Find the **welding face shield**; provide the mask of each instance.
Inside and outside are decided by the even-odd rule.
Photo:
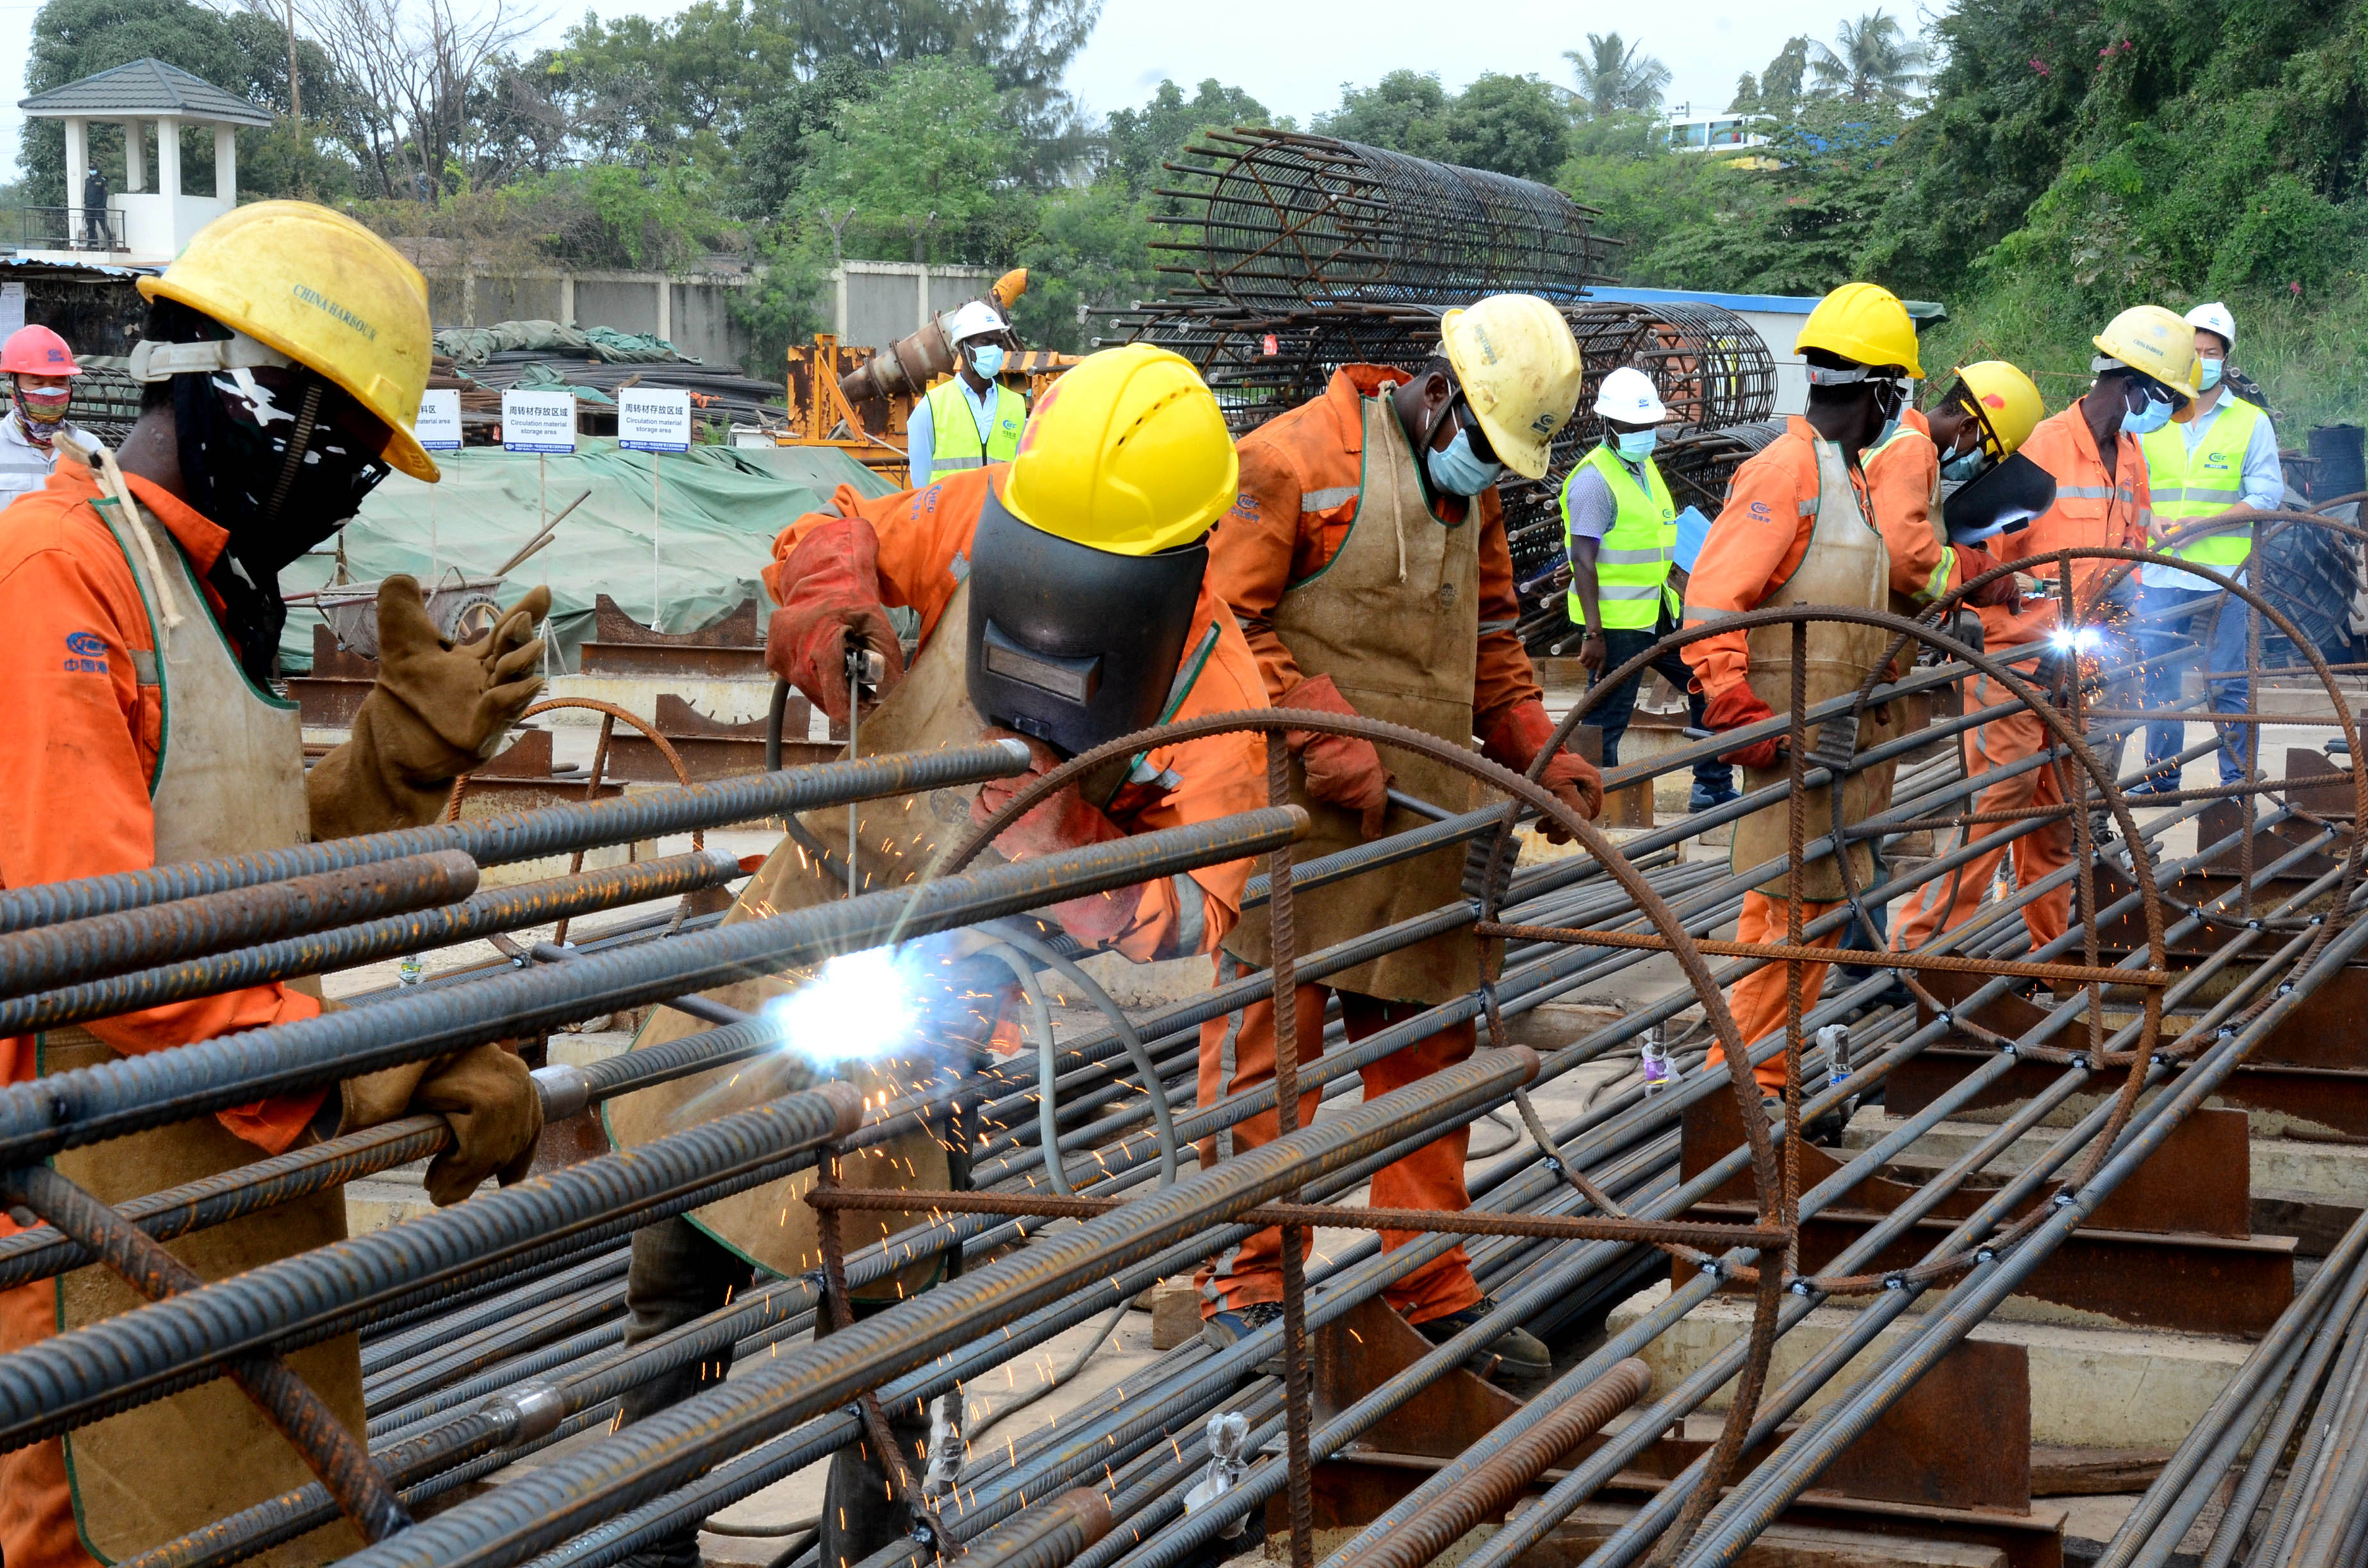
[[[1042,740],[1069,756],[1159,722],[1184,653],[1208,560],[1206,540],[1134,556],[1097,549],[1039,529],[1014,516],[990,490],[972,542],[966,678],[973,706],[985,719]]]
[[[2031,519],[2046,511],[2054,503],[2057,487],[2052,475],[2019,451],[1955,490],[1943,504],[1943,521],[1952,544],[1983,543],[2007,560],[2014,555],[1992,541],[2010,534],[2004,545],[2015,545]]]

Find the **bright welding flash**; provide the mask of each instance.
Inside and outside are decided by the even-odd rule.
[[[766,1005],[765,1016],[780,1031],[782,1048],[818,1062],[878,1060],[896,1053],[914,1040],[922,1020],[907,963],[888,947],[833,957],[803,986]]]
[[[2099,628],[2084,626],[2076,629],[2059,628],[2050,632],[2049,640],[2052,646],[2062,652],[2094,653],[2102,643],[2102,633]]]

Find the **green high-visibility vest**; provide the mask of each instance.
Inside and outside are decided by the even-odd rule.
[[[934,439],[930,474],[911,476],[915,489],[958,471],[979,468],[987,463],[1011,460],[1017,454],[1021,432],[1028,414],[1023,397],[1012,389],[997,382],[996,405],[986,437],[982,442],[972,405],[957,375],[930,390],[925,401],[931,415]]]
[[[1644,460],[1642,483],[1609,445],[1600,444],[1572,470],[1559,499],[1565,538],[1569,532],[1569,487],[1588,469],[1601,474],[1618,507],[1613,524],[1599,545],[1596,568],[1600,623],[1605,629],[1652,630],[1657,625],[1673,561],[1678,531],[1676,513],[1668,490],[1651,458]],[[1568,594],[1568,615],[1573,625],[1584,625],[1584,612],[1575,582]],[[1672,613],[1677,608],[1675,597],[1668,597]]]
[[[2255,426],[2265,415],[2257,407],[2223,392],[2224,404],[2193,450],[2190,452],[2182,426],[2169,424],[2142,438],[2142,448],[2147,465],[2153,513],[2157,528],[2165,530],[2184,520],[2217,515],[2243,503],[2244,461]],[[2203,537],[2173,548],[2170,553],[2217,569],[2230,569],[2247,561],[2252,547],[2252,530],[2249,526]]]

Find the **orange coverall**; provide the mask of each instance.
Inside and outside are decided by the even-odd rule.
[[[2004,560],[2079,547],[2145,548],[2151,515],[2147,471],[2138,437],[2118,432],[2115,472],[2107,475],[2079,401],[2040,424],[2019,450],[2051,474],[2058,484],[2055,503],[2030,523],[2020,541],[1996,551]],[[1909,951],[1972,917],[2009,847],[2001,845],[1918,891],[1896,935],[1896,949]],[[1964,737],[1968,777],[2031,757],[2051,744],[2045,727],[2036,716],[2025,710],[1992,721]],[[2039,642],[2057,625],[2059,607],[2055,598],[2032,597],[2018,614],[1998,606],[1981,608],[1986,649],[1994,653]],[[2068,820],[2056,820],[2011,841],[2017,887],[2021,889],[2062,869],[2070,859],[2074,831]],[[2042,766],[1989,786],[1976,798],[1975,812],[1990,812],[2064,804],[2063,782],[2054,766]],[[2026,928],[2034,948],[2061,937],[2068,927],[2070,889],[2058,888],[2023,907]],[[2095,609],[2102,578],[2121,563],[2094,560],[2075,564],[2072,588],[2082,614]],[[2010,694],[1983,675],[1968,681],[1966,702],[1975,709],[2008,699]],[[2018,673],[2028,675],[2037,660],[2029,654],[2011,661]],[[2052,563],[2041,574],[2053,580]]]
[[[1939,456],[1925,414],[1911,408],[1902,411],[1900,432],[1880,448],[1863,454],[1862,464],[1869,503],[1890,553],[1892,584],[1920,608],[1963,582],[1954,549],[1941,542],[1931,528],[1931,499],[1939,479]]]
[[[155,651],[148,615],[120,548],[87,503],[100,494],[89,470],[62,456],[44,488],[21,494],[0,516],[0,637],[9,648],[13,744],[0,750],[0,885],[9,889],[154,865],[154,826],[148,796],[162,741],[162,692],[136,685],[131,653]],[[51,1439],[0,1455],[0,1556],[10,1568],[96,1568],[75,1530],[61,1440]],[[318,1001],[281,984],[265,984],[92,1022],[90,1031],[124,1054],[156,1051],[317,1015]],[[286,1151],[305,1129],[323,1097],[318,1089],[216,1113],[222,1125],[268,1155]],[[136,476],[127,476],[135,496],[179,540],[201,581],[228,541],[227,532],[173,496]],[[45,1279],[0,1293],[0,1353],[31,1345],[55,1332],[55,1284]],[[0,1038],[0,1080],[20,1084],[38,1075],[34,1038]],[[0,1237],[20,1229],[0,1211]],[[90,636],[105,644],[102,653],[86,653]]]
[[[1785,433],[1736,470],[1725,506],[1705,540],[1686,591],[1690,624],[1695,608],[1735,614],[1754,609],[1798,568],[1813,533],[1819,486],[1813,428],[1804,418],[1792,416]],[[1939,557],[1929,524],[1930,478],[1914,514],[1874,505],[1868,475],[1852,464],[1850,479],[1885,542],[1893,590],[1914,597],[1929,584]],[[1787,968],[1771,962],[1736,981],[1727,994],[1742,1040],[1750,1046],[1784,1025]],[[1748,633],[1740,631],[1709,636],[1681,650],[1705,695],[1714,695],[1744,680],[1748,665]],[[1736,939],[1744,942],[1782,942],[1787,938],[1785,905],[1755,890],[1744,894]],[[1827,965],[1803,966],[1803,1006],[1815,1006]],[[1781,1092],[1785,1079],[1781,1057],[1754,1068],[1763,1089]],[[1804,900],[1804,925],[1840,905]],[[1838,946],[1840,928],[1812,939],[1814,946]],[[1707,1062],[1722,1063],[1724,1051],[1713,1043]]]
[[[1238,443],[1240,471],[1236,503],[1218,527],[1208,575],[1238,618],[1273,701],[1281,706],[1304,676],[1269,621],[1286,592],[1328,565],[1357,515],[1363,468],[1363,401],[1410,378],[1397,368],[1352,364],[1335,372],[1323,394],[1260,426]],[[1493,486],[1476,497],[1479,631],[1473,696],[1474,734],[1488,735],[1514,706],[1543,698],[1515,628],[1520,614],[1501,506]],[[1199,1101],[1203,1105],[1271,1081],[1274,1059],[1274,1011],[1269,1001],[1203,1025],[1199,1059]],[[1380,1171],[1372,1183],[1371,1202],[1378,1207],[1453,1211],[1466,1208],[1467,1130],[1459,1129]],[[1203,1316],[1281,1298],[1280,1232],[1270,1228],[1255,1233],[1201,1273]],[[1384,1299],[1416,1324],[1462,1310],[1481,1299],[1460,1245],[1389,1287]],[[1467,1059],[1475,1046],[1475,1028],[1468,1022],[1440,1032],[1360,1070],[1364,1096],[1369,1099]],[[1341,992],[1339,995],[1349,1039],[1360,1040],[1427,1008]],[[1327,987],[1310,983],[1297,990],[1298,1059],[1304,1066],[1318,1056]],[[1271,1111],[1229,1129],[1220,1139],[1237,1152],[1260,1146],[1277,1135],[1278,1119]],[[1440,500],[1440,517],[1460,523],[1465,506],[1459,497]],[[1223,954],[1217,960],[1220,983],[1238,976],[1239,966]],[[1301,1124],[1312,1119],[1319,1094],[1302,1096]],[[1392,1251],[1416,1236],[1385,1231],[1383,1245]]]
[[[780,532],[762,577],[778,604],[788,600],[784,565],[809,531],[848,517],[860,517],[872,524],[880,541],[878,566],[883,604],[913,608],[920,616],[920,641],[928,642],[966,574],[972,541],[990,485],[1000,488],[1008,464],[954,472],[922,489],[867,499],[845,485],[833,496],[839,512],[807,514]],[[1205,822],[1267,805],[1264,742],[1258,734],[1237,733],[1152,750],[1129,781],[1102,811],[1129,835]],[[1144,885],[1133,920],[1111,946],[1138,963],[1212,951],[1236,923],[1251,862],[1239,859]],[[1204,580],[1186,642],[1186,661],[1201,661],[1197,677],[1170,718],[1174,721],[1265,706],[1256,663],[1231,612]]]

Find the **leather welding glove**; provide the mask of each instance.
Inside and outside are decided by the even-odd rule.
[[[1058,791],[1013,823],[994,842],[994,847],[1009,859],[1021,860],[1122,838],[1128,835],[1102,811],[1087,801],[1075,783]],[[1053,904],[1047,912],[1070,934],[1091,951],[1109,947],[1133,926],[1140,910],[1144,887],[1139,883]],[[1062,758],[1041,741],[992,726],[981,737],[981,742],[1019,738],[1030,747],[1032,762],[1027,772],[1011,778],[990,779],[981,786],[971,811],[973,824],[983,824],[1030,783],[1061,765]]]
[[[437,631],[416,579],[400,574],[385,578],[377,596],[381,674],[355,716],[350,740],[319,762],[306,778],[313,837],[324,840],[431,823],[442,815],[454,778],[487,759],[541,688],[542,642],[532,634],[551,606],[550,589],[538,585],[503,612],[489,637],[458,648]]]
[[[1703,715],[1703,726],[1717,733],[1739,728],[1774,718],[1773,710],[1751,689],[1747,681],[1740,680],[1708,696]],[[1766,769],[1775,767],[1783,755],[1783,736],[1772,736],[1721,755],[1721,760],[1746,767]]]
[[[1301,759],[1309,797],[1360,814],[1361,835],[1369,840],[1381,835],[1388,808],[1387,790],[1392,778],[1373,743],[1358,737],[1297,730],[1286,732],[1288,748]],[[1286,693],[1274,706],[1354,717],[1357,711],[1339,690],[1329,674],[1304,680]]]
[[[849,719],[845,657],[850,642],[881,654],[885,668],[877,693],[882,699],[905,674],[902,647],[882,604],[878,571],[879,539],[871,522],[860,517],[837,517],[816,527],[803,539],[772,579],[784,586],[783,607],[771,617],[767,634],[766,666],[839,724]]]
[[[1964,601],[1975,607],[2003,607],[2012,613],[2020,612],[2022,596],[2016,574],[2008,574],[1977,589]],[[1978,545],[1966,544],[1954,547],[1962,581],[1969,581],[2001,566],[1998,558]]]
[[[1516,705],[1503,715],[1483,744],[1483,755],[1513,771],[1526,773],[1551,739],[1554,727],[1541,700],[1534,698]],[[1600,771],[1575,752],[1558,750],[1547,762],[1537,781],[1583,819],[1592,821],[1600,815],[1604,800]],[[1552,817],[1543,817],[1538,827],[1549,843],[1565,844],[1575,836]]]
[[[523,1177],[530,1165],[543,1121],[541,1101],[530,1073],[519,1058],[489,1042],[449,1055],[402,1064],[345,1081],[340,1086],[340,1114],[336,1134],[350,1133],[415,1114],[442,1114],[454,1134],[454,1144],[430,1161],[425,1185],[432,1201],[444,1208],[467,1199],[488,1176],[496,1176],[505,1187]]]

